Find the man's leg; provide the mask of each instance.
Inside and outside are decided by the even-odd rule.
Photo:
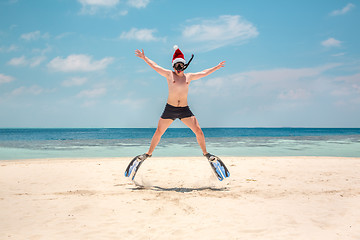
[[[193,117],[183,118],[180,120],[187,126],[195,133],[197,140],[197,141],[200,146],[202,150],[204,155],[208,153],[206,149],[206,147],[205,138],[202,130],[195,116],[191,116]]]
[[[173,121],[172,119],[164,119],[160,118],[157,129],[154,134],[148,151],[147,154],[151,155],[155,148],[158,144],[162,136]]]

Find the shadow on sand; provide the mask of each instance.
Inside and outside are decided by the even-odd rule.
[[[139,186],[139,185],[131,190],[147,190],[169,192],[173,192],[186,193],[200,191],[216,191],[220,192],[225,191],[229,191],[229,189],[225,187],[220,188],[212,187],[171,187],[171,188],[155,186],[149,187]]]

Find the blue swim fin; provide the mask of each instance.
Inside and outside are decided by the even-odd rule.
[[[125,177],[131,177],[131,178],[133,181],[136,175],[136,174],[144,160],[152,156],[147,154],[143,154],[135,157],[131,160],[127,168],[126,169],[125,173]]]
[[[225,165],[220,158],[209,153],[205,155],[207,158],[211,166],[219,181],[221,181],[225,178],[228,178],[230,175],[230,173]]]

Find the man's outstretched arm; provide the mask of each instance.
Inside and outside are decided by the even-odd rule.
[[[189,74],[191,82],[193,80],[196,80],[206,76],[210,74],[223,67],[224,67],[225,63],[225,61],[224,61],[220,63],[216,66],[202,71],[197,73],[191,73]]]
[[[149,59],[149,58],[145,56],[143,48],[142,51],[141,51],[137,49],[135,52],[135,55],[140,58],[144,60],[148,65],[161,75],[167,78],[171,72],[171,71],[164,68],[158,65],[153,61]]]

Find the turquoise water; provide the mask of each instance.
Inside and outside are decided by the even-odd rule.
[[[133,129],[128,128],[104,129],[0,129],[0,160],[44,158],[73,158],[122,157],[132,157],[147,151],[155,128]],[[351,157],[360,157],[360,128],[354,128],[204,128],[208,151],[219,156],[328,156]],[[164,135],[153,155],[158,156],[201,156],[202,152],[196,141],[195,135],[187,128],[170,128]]]

